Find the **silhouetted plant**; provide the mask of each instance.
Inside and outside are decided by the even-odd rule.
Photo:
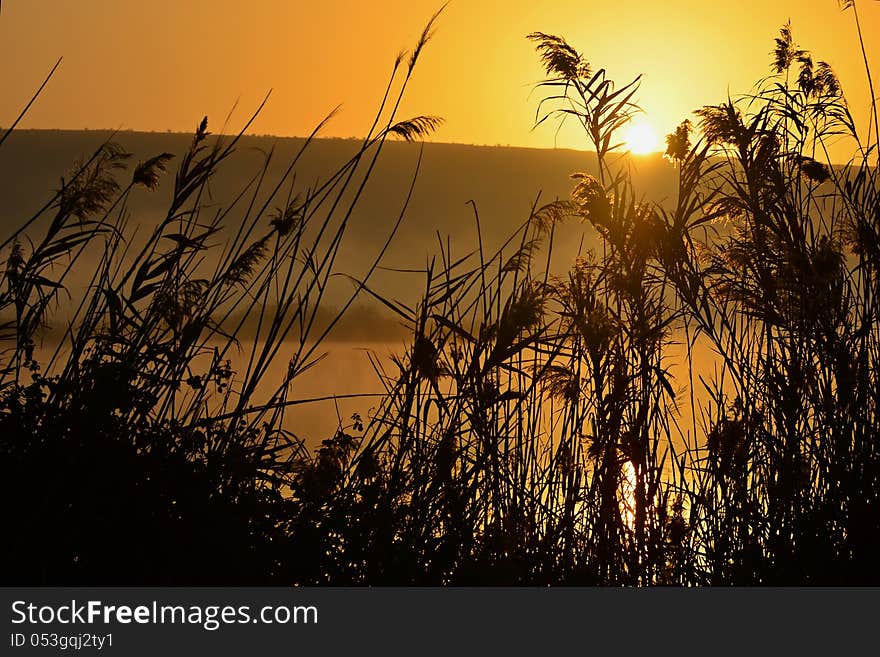
[[[323,324],[317,314],[349,220],[386,138],[421,139],[439,124],[434,116],[395,120],[397,105],[432,29],[433,18],[409,58],[399,55],[375,124],[354,156],[324,182],[301,190],[292,181],[299,156],[268,191],[263,170],[231,206],[208,217],[202,199],[208,182],[239,140],[212,139],[203,120],[179,163],[167,215],[137,249],[128,241],[128,195],[155,188],[171,157],[166,153],[138,164],[127,186],[118,181],[128,155],[109,143],[78,165],[47,207],[48,229],[32,243],[33,219],[10,236],[0,304],[4,356],[0,382],[0,465],[7,523],[20,529],[3,548],[7,579],[26,582],[223,582],[319,584],[876,584],[880,493],[880,204],[878,196],[876,105],[865,138],[859,134],[834,71],[796,43],[790,24],[783,27],[771,55],[771,73],[748,95],[703,108],[666,138],[666,155],[678,173],[678,193],[671,203],[651,203],[639,195],[624,156],[612,162],[619,131],[637,111],[638,78],[619,89],[561,37],[530,34],[547,73],[535,121],[575,119],[598,155],[597,171],[573,173],[571,198],[538,205],[497,251],[486,253],[475,204],[475,249],[458,255],[447,242],[425,267],[422,299],[410,306],[387,298],[369,282],[403,215],[389,229],[389,238],[341,311]],[[320,344],[358,294],[368,294],[406,325],[412,340],[390,361],[371,356],[384,393],[368,417],[355,416],[313,451],[283,427],[293,379],[320,360]],[[100,264],[65,334],[67,347],[44,365],[37,362],[35,342],[85,250],[99,246]],[[561,276],[550,275],[558,224],[579,220],[587,246]],[[266,400],[256,394],[283,345],[294,345],[287,374]],[[256,337],[239,374],[230,363],[244,321],[256,321]],[[841,136],[853,140],[856,155],[845,165],[831,165],[827,147]],[[243,214],[214,267],[205,264],[225,221]],[[697,363],[697,349],[715,353],[710,362]],[[856,2],[841,3],[858,21]]]
[[[0,461],[5,520],[17,531],[3,546],[4,581],[32,583],[191,583],[296,581],[293,565],[301,537],[288,530],[298,510],[291,491],[300,490],[308,457],[301,440],[282,427],[292,380],[319,359],[327,321],[316,321],[348,224],[387,138],[422,139],[440,123],[436,117],[396,120],[397,109],[436,15],[404,68],[398,58],[373,127],[353,156],[325,180],[305,189],[295,188],[296,165],[322,123],[276,182],[268,183],[269,153],[263,168],[228,207],[209,211],[204,203],[209,183],[231,154],[253,119],[233,138],[211,137],[206,118],[197,127],[189,149],[180,156],[166,215],[145,239],[133,240],[127,203],[131,194],[155,190],[174,155],[163,153],[139,163],[124,183],[130,155],[110,140],[75,166],[49,204],[10,235],[0,303],[2,363],[0,372]],[[60,345],[48,362],[39,362],[34,348],[65,291],[70,272],[85,265],[86,257],[98,264],[81,300],[76,300]],[[258,385],[284,346],[289,372],[268,398],[257,398]],[[336,441],[320,454],[316,481],[324,483],[348,446]],[[258,316],[255,338],[242,358],[238,338],[246,317]],[[231,367],[232,353],[245,367],[236,374]],[[48,224],[39,238],[33,237],[40,222]],[[328,322],[334,325],[352,300]],[[388,228],[390,242],[400,221]],[[239,227],[227,233],[226,222]]]

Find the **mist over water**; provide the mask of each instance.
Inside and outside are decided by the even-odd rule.
[[[322,440],[332,438],[339,428],[348,428],[352,423],[352,415],[359,414],[365,421],[370,418],[380,398],[372,396],[381,393],[383,388],[369,357],[371,351],[392,375],[396,368],[388,356],[395,351],[402,351],[401,342],[355,342],[331,340],[324,343],[319,353],[327,354],[318,364],[296,377],[289,386],[288,401],[321,400],[289,406],[285,411],[283,426],[304,441],[308,448],[318,447]],[[273,393],[286,374],[287,366],[282,353],[272,364],[257,389],[256,399],[266,399]],[[245,361],[250,344],[242,343],[242,355],[233,355],[233,369],[237,361]],[[349,397],[363,394],[362,399]],[[321,399],[335,396],[340,397],[336,399]]]

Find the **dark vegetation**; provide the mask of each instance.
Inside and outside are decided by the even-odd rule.
[[[132,250],[128,197],[156,187],[172,156],[162,154],[129,168],[127,154],[109,142],[77,166],[42,212],[5,241],[0,388],[0,480],[5,525],[3,583],[565,584],[877,584],[880,541],[880,226],[876,105],[865,137],[861,139],[833,71],[796,45],[786,25],[773,52],[773,72],[748,96],[701,109],[666,140],[680,185],[672,204],[642,200],[614,137],[634,112],[638,80],[618,88],[558,36],[530,34],[548,74],[537,120],[578,120],[598,157],[596,171],[574,174],[572,198],[538,206],[497,252],[484,249],[476,205],[474,249],[460,254],[445,242],[423,273],[423,298],[411,306],[387,298],[363,276],[340,315],[363,294],[395,313],[411,330],[410,347],[390,365],[374,361],[385,392],[369,416],[354,418],[313,452],[283,425],[291,381],[319,360],[321,341],[336,319],[315,321],[353,210],[387,138],[420,139],[437,124],[430,116],[398,122],[394,111],[431,29],[430,24],[412,55],[399,59],[375,125],[354,156],[323,182],[307,187],[296,180],[297,158],[278,181],[258,173],[228,208],[205,210],[204,189],[238,141],[210,138],[203,122],[177,165],[167,217]],[[64,282],[89,248],[102,253],[86,293],[75,306],[56,357],[37,363],[36,340],[65,297]],[[563,276],[551,274],[555,241],[563,223],[581,225],[589,245]],[[258,318],[254,346],[233,373],[236,332],[228,317]],[[289,358],[288,373],[268,400],[254,394],[271,361]],[[842,136],[853,140],[856,155],[844,166],[830,166],[825,147]],[[713,366],[701,372],[692,355],[700,347],[715,351]],[[387,227],[392,242],[400,219]]]

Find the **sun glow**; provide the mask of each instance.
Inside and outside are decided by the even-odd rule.
[[[651,125],[645,121],[639,121],[631,125],[626,131],[624,135],[624,143],[627,150],[636,155],[643,155],[660,151],[661,147],[660,140]]]

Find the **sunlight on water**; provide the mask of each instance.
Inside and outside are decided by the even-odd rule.
[[[636,502],[636,472],[634,466],[630,461],[625,461],[623,468],[623,476],[621,480],[620,497],[621,512],[624,524],[628,528],[632,530],[635,526]]]

